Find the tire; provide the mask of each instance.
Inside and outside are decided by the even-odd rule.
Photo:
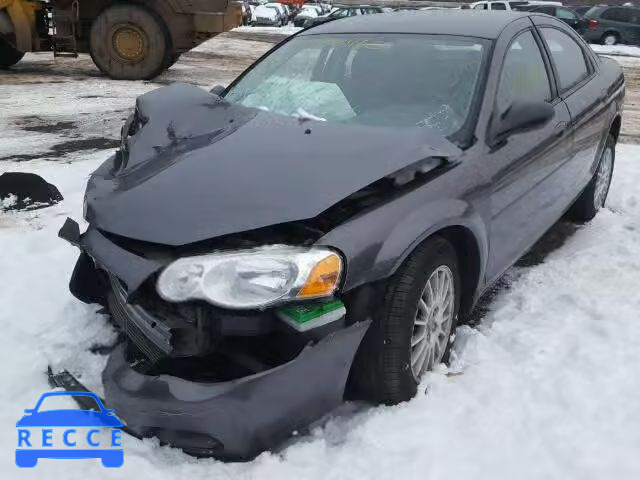
[[[595,174],[587,186],[570,209],[570,216],[574,221],[581,222],[587,222],[594,218],[598,211],[604,206],[611,182],[615,160],[615,138],[609,134],[599,160]]]
[[[91,26],[89,47],[91,56],[97,67],[108,76],[115,79],[130,80],[151,79],[157,76],[170,65],[172,55],[170,38],[168,30],[163,21],[152,12],[141,6],[129,4],[111,6],[98,15]]]
[[[167,69],[168,69],[172,66],[178,61],[181,56],[181,54],[173,54],[169,59],[169,63],[166,68]]]
[[[615,45],[619,43],[620,41],[619,36],[617,33],[613,32],[607,32],[602,35],[601,39],[601,43],[604,45]]]
[[[428,295],[427,283],[437,275],[447,271],[451,274],[450,283],[453,288],[452,302],[448,327],[439,337],[442,344],[437,359],[433,363],[447,362],[451,346],[451,335],[455,330],[460,302],[460,278],[457,258],[454,248],[444,239],[436,236],[426,241],[415,250],[385,285],[381,303],[374,311],[372,324],[364,339],[356,356],[350,378],[351,386],[358,397],[371,401],[390,405],[409,400],[416,394],[418,385],[424,370],[416,374],[412,364],[412,352],[417,353],[418,345],[412,349],[412,340],[419,337],[421,327],[414,324],[420,309],[418,305],[423,294]],[[424,328],[427,342],[430,335],[426,333],[427,324]]]
[[[0,69],[6,69],[14,65],[20,61],[23,57],[24,53],[17,50],[10,44],[4,39],[0,38]]]

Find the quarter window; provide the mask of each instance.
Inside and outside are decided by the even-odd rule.
[[[485,3],[481,4],[478,4],[474,6],[474,9],[481,10],[486,10],[487,8],[487,4]]]
[[[512,43],[505,57],[498,90],[497,105],[500,113],[504,112],[515,100],[530,101],[546,101],[550,99],[551,95],[549,80],[542,56],[539,48],[530,30],[518,35]]]
[[[589,73],[583,50],[575,40],[565,33],[553,28],[542,28],[541,33],[551,53],[558,75],[561,89],[565,90],[571,87],[587,77]]]
[[[494,10],[506,10],[506,5],[503,3],[492,3],[491,5],[491,9]]]

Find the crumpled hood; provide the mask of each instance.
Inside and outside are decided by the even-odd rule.
[[[174,84],[138,97],[135,123],[142,125],[127,141],[128,155],[112,157],[93,174],[87,188],[87,219],[99,229],[134,239],[175,246],[187,244],[223,235],[291,221],[313,218],[342,199],[379,179],[428,157],[458,155],[460,150],[435,131],[423,128],[403,129],[341,125],[283,116],[230,104],[199,88],[182,84]]]

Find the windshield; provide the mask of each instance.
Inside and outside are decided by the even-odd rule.
[[[296,37],[276,50],[230,87],[225,97],[228,101],[285,115],[338,123],[396,127],[423,126],[439,129],[444,135],[454,134],[465,124],[474,101],[487,48],[484,40],[459,37],[399,34],[346,34],[340,35],[312,35]]]

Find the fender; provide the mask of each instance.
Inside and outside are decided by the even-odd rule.
[[[38,8],[31,4],[26,3],[13,0],[0,0],[0,10],[6,9],[12,25],[12,33],[15,35],[15,45],[16,49],[22,52],[28,52],[32,50],[32,26],[34,25],[35,11]],[[6,34],[11,32],[1,32]]]
[[[425,189],[421,188],[412,193],[399,198],[385,205],[342,224],[318,240],[317,244],[337,248],[349,259],[343,289],[347,291],[361,285],[383,279],[392,275],[412,251],[425,239],[447,227],[459,226],[463,227],[472,233],[480,253],[480,268],[479,283],[483,280],[488,256],[488,233],[484,221],[477,208],[468,202],[453,198],[422,202]],[[379,242],[371,245],[371,238],[379,238]]]

